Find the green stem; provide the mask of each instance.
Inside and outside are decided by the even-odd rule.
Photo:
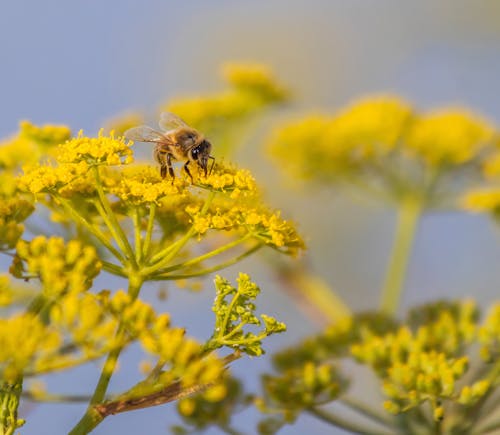
[[[18,420],[18,410],[22,388],[22,378],[12,382],[3,382],[0,386],[0,435],[14,435],[15,431],[22,423]]]
[[[253,236],[249,233],[244,236],[238,239],[228,243],[222,246],[207,253],[191,259],[187,261],[174,265],[157,272],[162,274],[166,273],[194,265],[220,254],[242,243]]]
[[[142,249],[141,221],[140,212],[138,207],[134,207],[133,213],[132,217],[133,219],[134,233],[134,241],[135,255],[136,261],[140,264],[142,259],[143,247]]]
[[[70,202],[65,199],[61,197],[56,197],[61,204],[67,213],[79,224],[85,228],[101,242],[106,249],[119,261],[123,264],[125,260],[121,253],[116,249],[112,245],[104,234],[94,226],[86,220],[71,206]]]
[[[190,274],[176,275],[161,274],[148,276],[148,279],[154,281],[162,281],[173,280],[186,279],[206,275],[213,272],[226,268],[232,265],[237,263],[255,252],[259,249],[264,245],[260,243],[246,251],[242,254],[225,262],[219,264],[209,268],[203,269],[197,272],[194,272]]]
[[[329,412],[316,408],[311,408],[306,411],[318,418],[332,425],[346,430],[354,434],[365,435],[389,435],[394,432],[382,432],[375,429],[365,427],[353,422],[349,420],[344,419]]]
[[[156,211],[156,203],[151,203],[150,207],[147,227],[146,234],[144,239],[143,248],[143,258],[147,258],[149,254],[150,245],[151,243],[154,224],[154,222]]]
[[[344,404],[351,409],[356,411],[366,417],[371,419],[380,424],[390,429],[394,428],[394,424],[392,420],[364,403],[358,401],[352,398],[347,397],[343,397],[338,400],[343,404]]]
[[[110,273],[121,277],[125,277],[126,278],[128,276],[125,270],[121,267],[115,264],[102,260],[100,260],[103,265],[103,269]]]
[[[423,207],[423,198],[417,195],[408,194],[402,201],[399,209],[397,227],[390,260],[386,274],[385,283],[382,291],[381,300],[381,310],[387,314],[394,315],[397,311],[402,293],[410,255],[419,220]]]
[[[171,260],[187,243],[196,233],[195,227],[191,227],[182,238],[158,253],[151,259],[151,262],[156,264],[142,270],[145,276],[157,271],[168,264]],[[210,192],[201,211],[199,212],[202,217],[207,211],[215,196],[215,192]]]
[[[103,185],[101,180],[98,166],[93,166],[92,168],[96,182],[96,189],[102,206],[105,212],[101,214],[113,235],[118,245],[127,256],[132,263],[137,267],[135,256],[131,246],[117,219],[115,214],[103,189]]]
[[[94,429],[104,418],[96,409],[96,405],[102,403],[105,397],[109,383],[114,372],[121,352],[125,345],[119,344],[118,346],[109,353],[102,370],[96,387],[90,400],[88,409],[84,415],[74,428],[70,431],[69,435],[85,435]],[[131,297],[133,302],[138,297],[143,281],[142,275],[137,274],[129,275],[129,284],[128,293]],[[117,329],[115,336],[116,343],[121,343],[125,337],[126,333],[126,328],[121,322]]]

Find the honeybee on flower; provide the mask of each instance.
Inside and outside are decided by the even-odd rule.
[[[145,125],[132,128],[125,132],[125,137],[130,140],[141,142],[151,142],[156,144],[153,152],[153,156],[160,166],[160,171],[162,178],[166,178],[167,170],[172,180],[176,177],[172,165],[173,160],[185,161],[183,168],[193,182],[193,178],[188,166],[192,162],[196,162],[203,171],[206,177],[208,172],[208,160],[212,160],[211,171],[215,162],[215,158],[210,155],[212,145],[200,132],[189,126],[178,116],[170,112],[163,112],[160,116],[159,126],[163,131],[157,131],[150,127]]]

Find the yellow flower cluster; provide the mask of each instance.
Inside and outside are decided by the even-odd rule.
[[[186,194],[185,189],[187,185],[185,181],[176,178],[173,183],[171,179],[162,179],[157,169],[150,166],[145,167],[131,168],[124,169],[121,173],[116,172],[111,173],[104,177],[104,183],[108,192],[117,197],[125,204],[138,205],[148,203],[159,203],[163,198],[177,196]]]
[[[105,132],[109,132],[113,131],[116,135],[121,136],[129,129],[140,125],[144,124],[144,117],[140,113],[136,112],[128,112],[117,116],[110,119],[105,122],[103,128]]]
[[[42,283],[44,292],[49,296],[59,296],[69,291],[82,292],[90,288],[93,280],[99,274],[102,265],[94,247],[83,245],[79,240],[71,240],[66,243],[59,237],[47,238],[43,236],[38,236],[29,242],[23,241],[18,241],[16,259],[11,269],[15,276],[22,277],[24,270],[31,276],[37,276]]]
[[[500,188],[497,186],[500,178],[500,153],[497,152],[484,163],[483,170],[485,176],[492,184],[483,188],[470,189],[463,197],[461,203],[464,209],[476,213],[482,212],[491,214],[494,218],[498,219],[500,216]]]
[[[459,391],[457,383],[463,376],[468,368],[469,358],[465,353],[467,347],[477,336],[477,309],[473,302],[466,302],[446,307],[443,303],[415,310],[410,318],[410,322],[419,327],[413,332],[406,325],[394,332],[379,336],[370,334],[358,343],[351,345],[351,353],[359,361],[372,367],[383,381],[383,390],[390,400],[383,405],[391,413],[405,412],[427,401],[433,406],[435,420],[441,420],[444,416],[443,400],[449,400],[470,406],[486,393],[491,380],[485,379],[476,380],[471,386],[465,385]],[[485,331],[493,325],[491,315],[481,330]]]
[[[12,289],[10,285],[10,280],[8,275],[0,275],[0,307],[6,306],[8,305],[12,302],[13,298],[13,293]]]
[[[202,187],[217,191],[227,192],[231,192],[231,198],[237,198],[241,195],[248,196],[257,192],[257,186],[255,180],[250,171],[243,169],[237,169],[236,167],[219,164],[217,164],[211,174],[198,180],[198,185]]]
[[[278,102],[287,100],[289,96],[289,91],[280,85],[272,70],[265,65],[248,63],[247,64],[235,63],[227,63],[222,66],[222,74],[226,81],[232,85],[237,89],[255,94],[264,100]]]
[[[218,203],[217,202],[209,213],[202,213],[198,207],[188,207],[187,211],[190,213],[194,228],[199,235],[205,234],[209,229],[224,230],[236,230],[245,232],[255,237],[270,246],[277,248],[283,248],[285,252],[295,255],[300,250],[304,248],[304,243],[291,223],[281,218],[279,212],[274,212],[261,208],[253,208],[246,206]]]
[[[168,316],[159,316],[154,324],[149,329],[144,331],[139,338],[140,343],[147,352],[155,356],[167,367],[154,382],[159,385],[168,385],[175,381],[180,380],[183,388],[188,388],[198,385],[207,387],[203,394],[207,398],[222,399],[227,391],[221,385],[225,369],[223,361],[212,354],[204,356],[202,345],[193,339],[185,337],[185,332],[183,328],[169,328]],[[138,389],[143,392],[143,385]]]
[[[21,199],[0,199],[0,250],[11,249],[15,247],[24,230],[23,222],[30,216],[34,209],[31,203]]]
[[[68,293],[61,297],[55,302],[50,311],[50,321],[53,326],[70,338],[73,345],[72,352],[67,352],[58,356],[54,361],[48,362],[45,366],[37,365],[37,372],[50,371],[65,366],[69,367],[78,363],[79,359],[85,360],[100,357],[117,346],[125,344],[116,340],[115,333],[120,319],[110,315],[105,302],[107,296],[104,292],[97,295],[88,292],[82,293],[76,289],[71,289]]]
[[[20,190],[35,194],[50,192],[56,192],[64,196],[71,196],[75,194],[90,195],[95,192],[95,183],[90,177],[88,164],[82,161],[78,163],[60,164],[56,166],[47,165],[39,166],[24,167],[24,174],[18,178]]]
[[[330,364],[316,364],[312,362],[307,362],[303,365],[288,369],[280,376],[262,376],[263,387],[266,394],[266,400],[259,399],[256,405],[264,411],[268,408],[278,408],[285,413],[287,420],[294,418],[295,414],[304,409],[329,402],[335,399],[341,391],[341,381],[338,375],[336,368]]]
[[[311,116],[284,126],[274,133],[268,144],[271,154],[295,176],[310,179],[330,179],[337,177],[340,173],[356,171],[362,166],[376,162],[394,150],[402,136],[411,118],[412,108],[406,101],[391,96],[381,96],[358,101],[333,117],[320,115]]]
[[[472,113],[459,109],[450,108],[440,110],[423,117],[418,117],[412,124],[406,139],[406,143],[409,151],[413,152],[430,166],[442,167],[462,165],[480,156],[484,148],[491,143],[494,133],[494,129],[488,122]]]
[[[227,147],[234,148],[235,143],[226,143],[232,133],[231,142],[236,141],[241,132],[235,135],[235,128],[241,127],[241,122],[248,120],[267,107],[288,100],[288,91],[281,85],[277,81],[270,70],[264,66],[257,64],[228,64],[223,66],[223,75],[230,88],[215,94],[189,98],[175,99],[161,109],[176,113],[190,125],[198,129],[218,144],[219,155],[224,154],[223,149]]]
[[[0,318],[0,372],[3,380],[8,381],[14,381],[26,368],[36,366],[44,366],[48,361],[52,361],[62,342],[62,335],[50,327],[45,325],[38,317],[30,314],[17,314],[7,318]]]
[[[412,108],[407,102],[396,97],[386,96],[362,100],[351,105],[332,119],[324,138],[325,144],[330,152],[330,157],[334,159],[346,159],[346,163],[359,161],[367,161],[385,156],[395,148],[411,118]]]
[[[222,427],[228,427],[231,417],[238,407],[244,400],[242,387],[237,380],[229,376],[225,376],[220,390],[215,389],[215,393],[191,396],[178,402],[177,409],[184,422],[193,428],[200,430],[211,427],[215,425]],[[171,433],[182,433],[175,427],[171,429]]]
[[[500,217],[500,189],[488,188],[490,189],[473,190],[468,192],[462,199],[462,204],[465,209],[472,212],[482,212],[491,213],[495,217]]]
[[[60,146],[57,158],[58,162],[63,163],[79,163],[83,161],[90,165],[97,165],[101,164],[114,166],[113,165],[129,164],[133,162],[133,153],[131,149],[131,143],[127,142],[122,138],[115,138],[113,131],[108,138],[100,131],[97,138],[84,137],[82,132],[75,138]]]
[[[102,131],[97,138],[84,137],[80,132],[79,136],[67,142],[59,147],[55,166],[48,163],[43,165],[25,165],[24,174],[18,178],[20,189],[35,194],[42,192],[56,192],[62,196],[69,197],[75,194],[88,196],[95,194],[96,180],[90,172],[90,166],[99,165],[119,165],[131,163],[133,159],[133,154],[129,144],[121,138],[115,138],[112,133],[109,137],[102,136]]]
[[[37,126],[27,121],[20,122],[20,130],[18,134],[0,144],[2,152],[0,154],[0,167],[7,169],[14,169],[19,166],[37,162],[41,156],[51,148],[63,143],[69,139],[71,135],[70,129],[66,126],[49,124],[41,126]]]
[[[497,361],[500,354],[500,304],[495,304],[491,309],[484,323],[480,328],[478,334],[478,339],[482,346],[480,352],[483,359],[489,362],[493,361]]]
[[[375,186],[382,189],[385,194],[396,195],[418,191],[430,196],[444,186],[451,190],[453,186],[447,185],[450,177],[440,177],[444,175],[471,175],[470,167],[480,167],[495,150],[495,128],[481,117],[463,109],[447,108],[426,114],[417,112],[405,101],[393,96],[379,96],[358,101],[333,116],[315,115],[290,123],[275,131],[268,144],[269,152],[295,177],[324,182],[341,181],[360,186]],[[444,185],[435,186],[437,180]]]
[[[423,352],[413,351],[404,362],[394,362],[388,370],[384,382],[383,391],[391,400],[385,402],[384,406],[387,411],[396,414],[413,408],[428,400],[432,404],[435,420],[443,419],[444,409],[441,405],[442,400],[456,397],[456,381],[462,377],[468,367],[468,357],[450,358],[443,353],[435,352]]]

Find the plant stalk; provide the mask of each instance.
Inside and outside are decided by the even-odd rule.
[[[398,215],[396,232],[391,255],[385,278],[385,283],[382,292],[380,306],[382,312],[391,315],[395,315],[397,311],[403,291],[409,260],[418,224],[423,208],[423,198],[418,195],[410,194],[402,199]]]

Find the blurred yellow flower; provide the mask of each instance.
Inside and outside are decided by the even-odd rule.
[[[484,148],[492,142],[494,131],[493,127],[485,120],[480,117],[464,109],[444,109],[416,118],[412,124],[404,143],[409,151],[425,161],[429,166],[459,166],[479,157]]]

